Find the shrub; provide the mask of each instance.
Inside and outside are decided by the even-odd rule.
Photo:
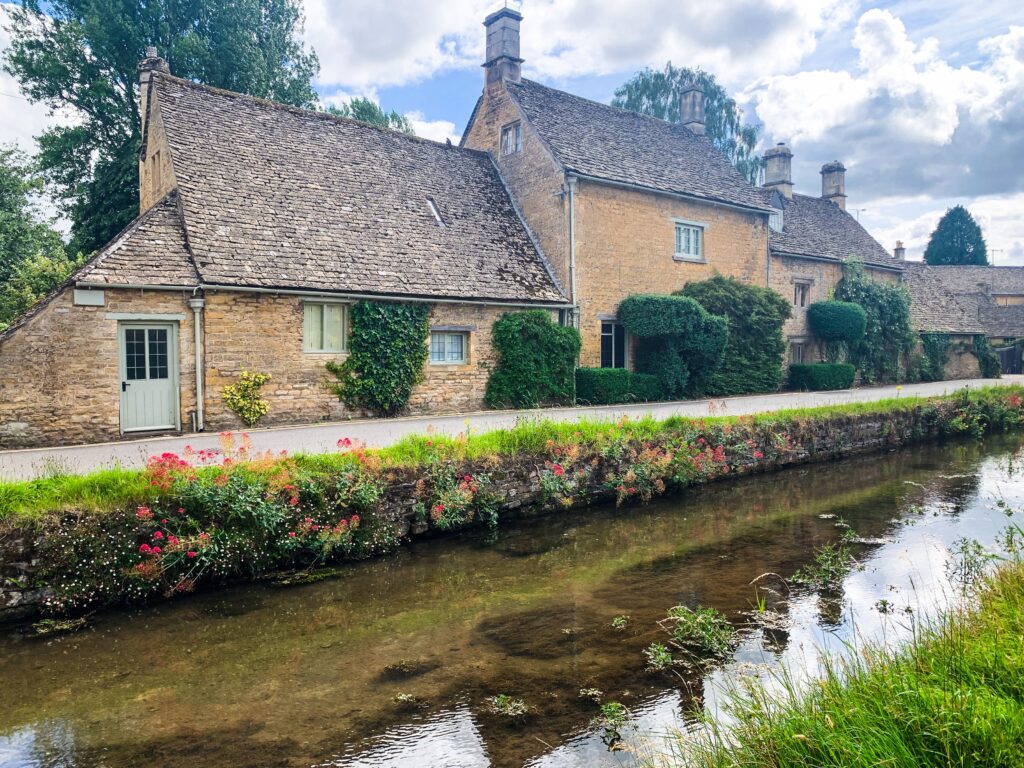
[[[223,399],[226,407],[238,416],[246,426],[251,427],[256,425],[269,411],[269,405],[260,395],[260,390],[272,377],[268,374],[242,370],[238,383],[225,387],[223,391]]]
[[[809,391],[848,389],[853,385],[856,369],[851,363],[817,363],[815,364],[795,364],[790,366],[790,387],[795,390]]]
[[[653,375],[634,373],[625,369],[603,368],[581,368],[576,370],[576,397],[578,403],[597,405],[656,400],[660,392],[658,379]]]
[[[679,294],[694,299],[706,310],[714,315],[724,316],[728,322],[728,340],[719,364],[709,376],[704,389],[704,394],[725,395],[777,391],[784,381],[783,359],[786,347],[782,332],[783,323],[791,316],[790,304],[773,290],[745,284],[735,279],[717,275],[709,280],[687,284]]]
[[[866,311],[859,304],[845,301],[830,300],[812,303],[808,309],[807,319],[813,333],[821,340],[832,342],[855,342],[864,335],[867,317]]]
[[[950,335],[943,333],[921,333],[921,354],[915,378],[925,381],[939,381],[943,379],[950,346]]]
[[[974,353],[978,360],[982,377],[987,378],[1000,378],[1002,371],[1001,362],[999,356],[992,348],[987,339],[984,335],[976,335],[974,338]]]
[[[428,353],[427,342],[430,306],[422,304],[361,302],[353,306],[349,356],[343,363],[329,362],[326,367],[338,380],[329,387],[346,405],[386,416],[397,414],[406,406],[413,389],[421,380]]]
[[[618,315],[626,330],[638,339],[637,365],[641,372],[657,377],[662,395],[668,398],[678,398],[689,392],[702,392],[708,375],[717,365],[728,340],[728,323],[725,318],[710,314],[696,301],[688,297],[664,295],[635,295],[625,299],[619,306]]]
[[[498,361],[488,380],[484,401],[492,408],[531,408],[543,404],[572,402],[574,394],[574,370],[581,344],[579,332],[575,328],[560,326],[552,320],[549,313],[541,309],[505,314],[494,323],[491,339],[498,354]]]

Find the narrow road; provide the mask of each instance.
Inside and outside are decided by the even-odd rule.
[[[375,447],[388,446],[409,435],[431,432],[455,435],[470,428],[478,432],[513,426],[521,421],[539,419],[574,421],[582,419],[613,420],[625,415],[636,417],[648,415],[661,419],[671,416],[743,415],[789,409],[858,402],[867,402],[896,397],[942,395],[965,387],[976,388],[1002,383],[1024,383],[1024,376],[1007,376],[1000,380],[961,380],[905,385],[898,392],[895,385],[830,392],[786,393],[663,403],[570,408],[557,408],[523,411],[486,411],[459,415],[356,420],[300,426],[249,430],[254,449],[312,453],[336,450],[337,441],[344,437]],[[183,436],[155,437],[121,442],[10,451],[0,451],[0,480],[28,479],[55,473],[78,473],[117,466],[142,467],[150,455],[166,452],[181,453],[188,444],[197,450],[220,447],[216,432]]]

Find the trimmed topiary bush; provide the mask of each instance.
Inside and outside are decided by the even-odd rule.
[[[728,323],[725,318],[710,314],[693,298],[668,295],[635,295],[627,298],[619,305],[618,316],[626,330],[637,339],[637,366],[640,372],[657,377],[662,396],[669,399],[679,398],[688,393],[703,391],[708,376],[717,366],[728,339]]]
[[[791,316],[790,305],[781,295],[770,289],[749,285],[733,278],[717,275],[708,280],[687,284],[678,294],[694,299],[711,314],[726,317],[728,324],[728,340],[718,365],[707,378],[703,394],[726,395],[777,391],[784,381],[783,362],[786,346],[782,331],[784,322]]]
[[[579,332],[574,328],[561,326],[552,321],[550,314],[542,309],[505,314],[494,323],[491,340],[499,358],[488,380],[484,401],[492,408],[531,408],[543,404],[572,403],[574,398],[574,371],[581,344]]]
[[[856,367],[848,363],[817,363],[813,364],[794,364],[790,366],[790,387],[795,390],[806,391],[816,391],[846,389],[852,387],[856,372]]]
[[[634,373],[625,369],[605,368],[581,368],[576,370],[576,396],[578,404],[600,405],[655,400],[659,398],[660,390],[657,378],[648,374]]]
[[[864,336],[867,316],[863,307],[853,302],[829,300],[812,303],[808,308],[807,319],[812,331],[819,339],[829,342],[855,342]]]

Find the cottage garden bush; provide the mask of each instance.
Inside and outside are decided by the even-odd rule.
[[[9,514],[19,498],[24,506],[34,501],[33,493],[53,494],[62,482],[84,494],[84,482],[58,479],[0,486],[0,512],[6,532],[39,542],[32,556],[39,567],[32,580],[47,587],[45,610],[53,614],[72,613],[121,601],[186,593],[203,584],[241,578],[258,578],[283,569],[306,569],[389,551],[399,543],[401,515],[411,512],[423,527],[449,530],[472,524],[497,525],[499,515],[510,505],[525,503],[557,510],[608,496],[621,505],[647,501],[663,493],[822,451],[832,455],[843,449],[832,435],[861,413],[882,424],[881,434],[892,443],[926,434],[978,436],[991,429],[1018,428],[1024,421],[1021,389],[1001,388],[930,400],[907,398],[895,401],[740,418],[644,420],[609,423],[534,423],[478,436],[411,438],[389,449],[367,451],[342,438],[335,454],[296,457],[254,453],[246,439],[225,435],[222,450],[157,455],[132,487],[125,479],[119,491],[130,503],[110,499],[100,511],[63,513],[57,506],[36,517]],[[60,496],[64,509],[82,509],[69,492]],[[898,433],[892,419],[912,426],[914,434]],[[539,484],[539,494],[523,496],[520,488]]]
[[[542,309],[505,314],[495,322],[492,332],[492,342],[499,358],[489,377],[485,394],[485,403],[492,408],[533,408],[543,404],[572,403],[574,398],[574,370],[581,344],[579,332],[575,328],[560,326],[552,321],[550,314]]]

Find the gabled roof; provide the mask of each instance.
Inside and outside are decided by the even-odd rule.
[[[170,148],[191,252],[203,284],[381,295],[538,303],[565,303],[563,295],[513,203],[491,158],[485,153],[448,146],[350,120],[281,105],[155,73],[154,89]],[[432,200],[444,224],[439,223],[431,208]]]
[[[1024,294],[1024,267],[1005,266],[1001,267],[969,265],[937,265],[930,268],[940,274],[948,289],[956,293],[988,293],[1000,295],[1007,294]]]
[[[912,262],[905,265],[903,279],[911,298],[910,312],[912,325],[915,331],[922,332],[973,334],[985,333],[985,329],[978,317],[976,305],[972,307],[970,302],[963,302],[948,289],[941,275],[932,268],[920,263]]]
[[[855,259],[867,264],[902,269],[904,262],[896,259],[862,227],[854,217],[829,200],[794,193],[792,199],[783,199],[783,232],[771,230],[769,241],[772,252],[838,260]],[[771,199],[771,190],[761,190],[766,199]]]
[[[926,272],[947,293],[977,321],[985,334],[990,337],[1024,337],[1024,305],[999,306],[996,302],[993,295],[1024,295],[1024,267],[997,267],[966,265],[927,266],[915,263],[912,270]]]
[[[585,176],[759,210],[768,208],[758,192],[708,140],[679,125],[579,97],[527,80],[506,83],[508,90],[526,117],[562,166]]]

